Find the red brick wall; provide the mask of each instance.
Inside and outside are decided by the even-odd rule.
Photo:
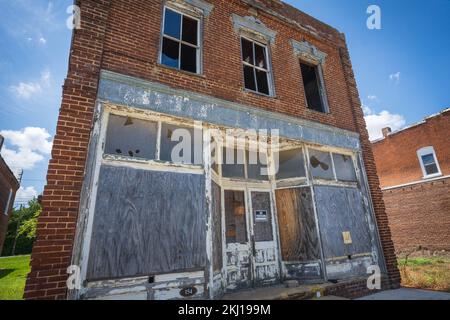
[[[392,232],[393,241],[398,252],[407,251],[411,251],[420,247],[432,251],[445,250],[450,251],[450,178],[442,180],[417,184],[413,186],[406,187],[389,190],[383,192]]]
[[[152,0],[78,0],[81,7],[82,28],[74,33],[68,76],[63,91],[63,100],[48,175],[48,180],[43,199],[43,212],[38,224],[38,238],[32,253],[32,271],[27,281],[25,298],[61,299],[65,297],[66,268],[70,263],[81,190],[100,68],[209,95],[228,100],[288,114],[358,132],[361,136],[364,156],[381,237],[390,274],[394,283],[398,282],[398,272],[394,263],[392,244],[375,168],[358,95],[344,39],[337,31],[301,13],[294,12],[292,16],[298,16],[301,22],[313,25],[320,32],[328,34],[327,38],[335,41],[317,39],[262,12],[258,15],[258,19],[277,32],[276,41],[270,48],[276,93],[276,97],[270,98],[243,91],[243,78],[240,57],[240,41],[233,29],[231,12],[243,16],[249,15],[248,7],[240,1],[208,0],[215,5],[212,14],[205,20],[203,36],[204,75],[198,76],[172,70],[157,64],[162,13],[162,1]],[[324,69],[324,76],[331,113],[323,114],[307,109],[303,92],[299,62],[294,56],[289,39],[308,40],[328,55]]]
[[[423,180],[423,175],[416,151],[423,147],[433,146],[443,175],[450,175],[450,109],[444,113],[426,120],[426,122],[391,135],[384,139],[373,144],[373,149],[381,184],[383,188]]]
[[[74,32],[72,43],[68,74],[63,89],[63,96],[52,153],[52,158],[49,164],[47,179],[47,184],[44,190],[42,203],[43,210],[38,221],[37,230],[37,239],[32,250],[31,272],[27,279],[24,298],[29,299],[64,299],[66,295],[66,270],[70,263],[77,219],[80,195],[82,185],[93,114],[103,50],[103,43],[109,4],[110,0],[84,0],[77,3],[81,4],[82,14],[82,29]]]

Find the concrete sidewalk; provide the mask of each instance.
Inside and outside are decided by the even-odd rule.
[[[418,289],[406,288],[399,288],[401,289],[390,290],[384,291],[360,298],[355,300],[450,300],[450,293],[444,292],[435,291]]]

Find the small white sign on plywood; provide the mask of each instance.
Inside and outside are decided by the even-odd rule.
[[[255,220],[258,221],[267,221],[268,217],[268,213],[267,210],[255,210]]]

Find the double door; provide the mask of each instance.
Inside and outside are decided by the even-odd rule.
[[[223,189],[223,212],[225,223],[226,281],[227,290],[236,290],[249,287],[267,285],[279,281],[280,276],[274,216],[274,197],[270,190],[248,188],[236,186],[236,187]]]

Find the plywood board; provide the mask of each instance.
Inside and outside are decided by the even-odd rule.
[[[320,227],[325,258],[332,258],[371,252],[371,237],[361,194],[359,190],[355,188],[349,188],[326,186],[314,186],[318,217]],[[343,232],[349,232],[352,240],[352,244],[344,244]]]
[[[278,223],[280,231],[281,248],[283,261],[287,262],[304,261],[311,261],[320,259],[320,251],[318,235],[314,216],[314,212],[310,187],[283,189],[276,191],[277,212],[278,216]]]
[[[212,226],[213,230],[212,234],[213,244],[213,267],[214,271],[221,271],[223,264],[222,238],[222,231],[221,198],[221,189],[219,185],[212,181]]]
[[[204,268],[206,259],[206,237],[204,193],[205,184],[204,176],[200,175],[150,171],[103,165],[100,172],[87,276],[88,280],[141,276],[161,273]]]

